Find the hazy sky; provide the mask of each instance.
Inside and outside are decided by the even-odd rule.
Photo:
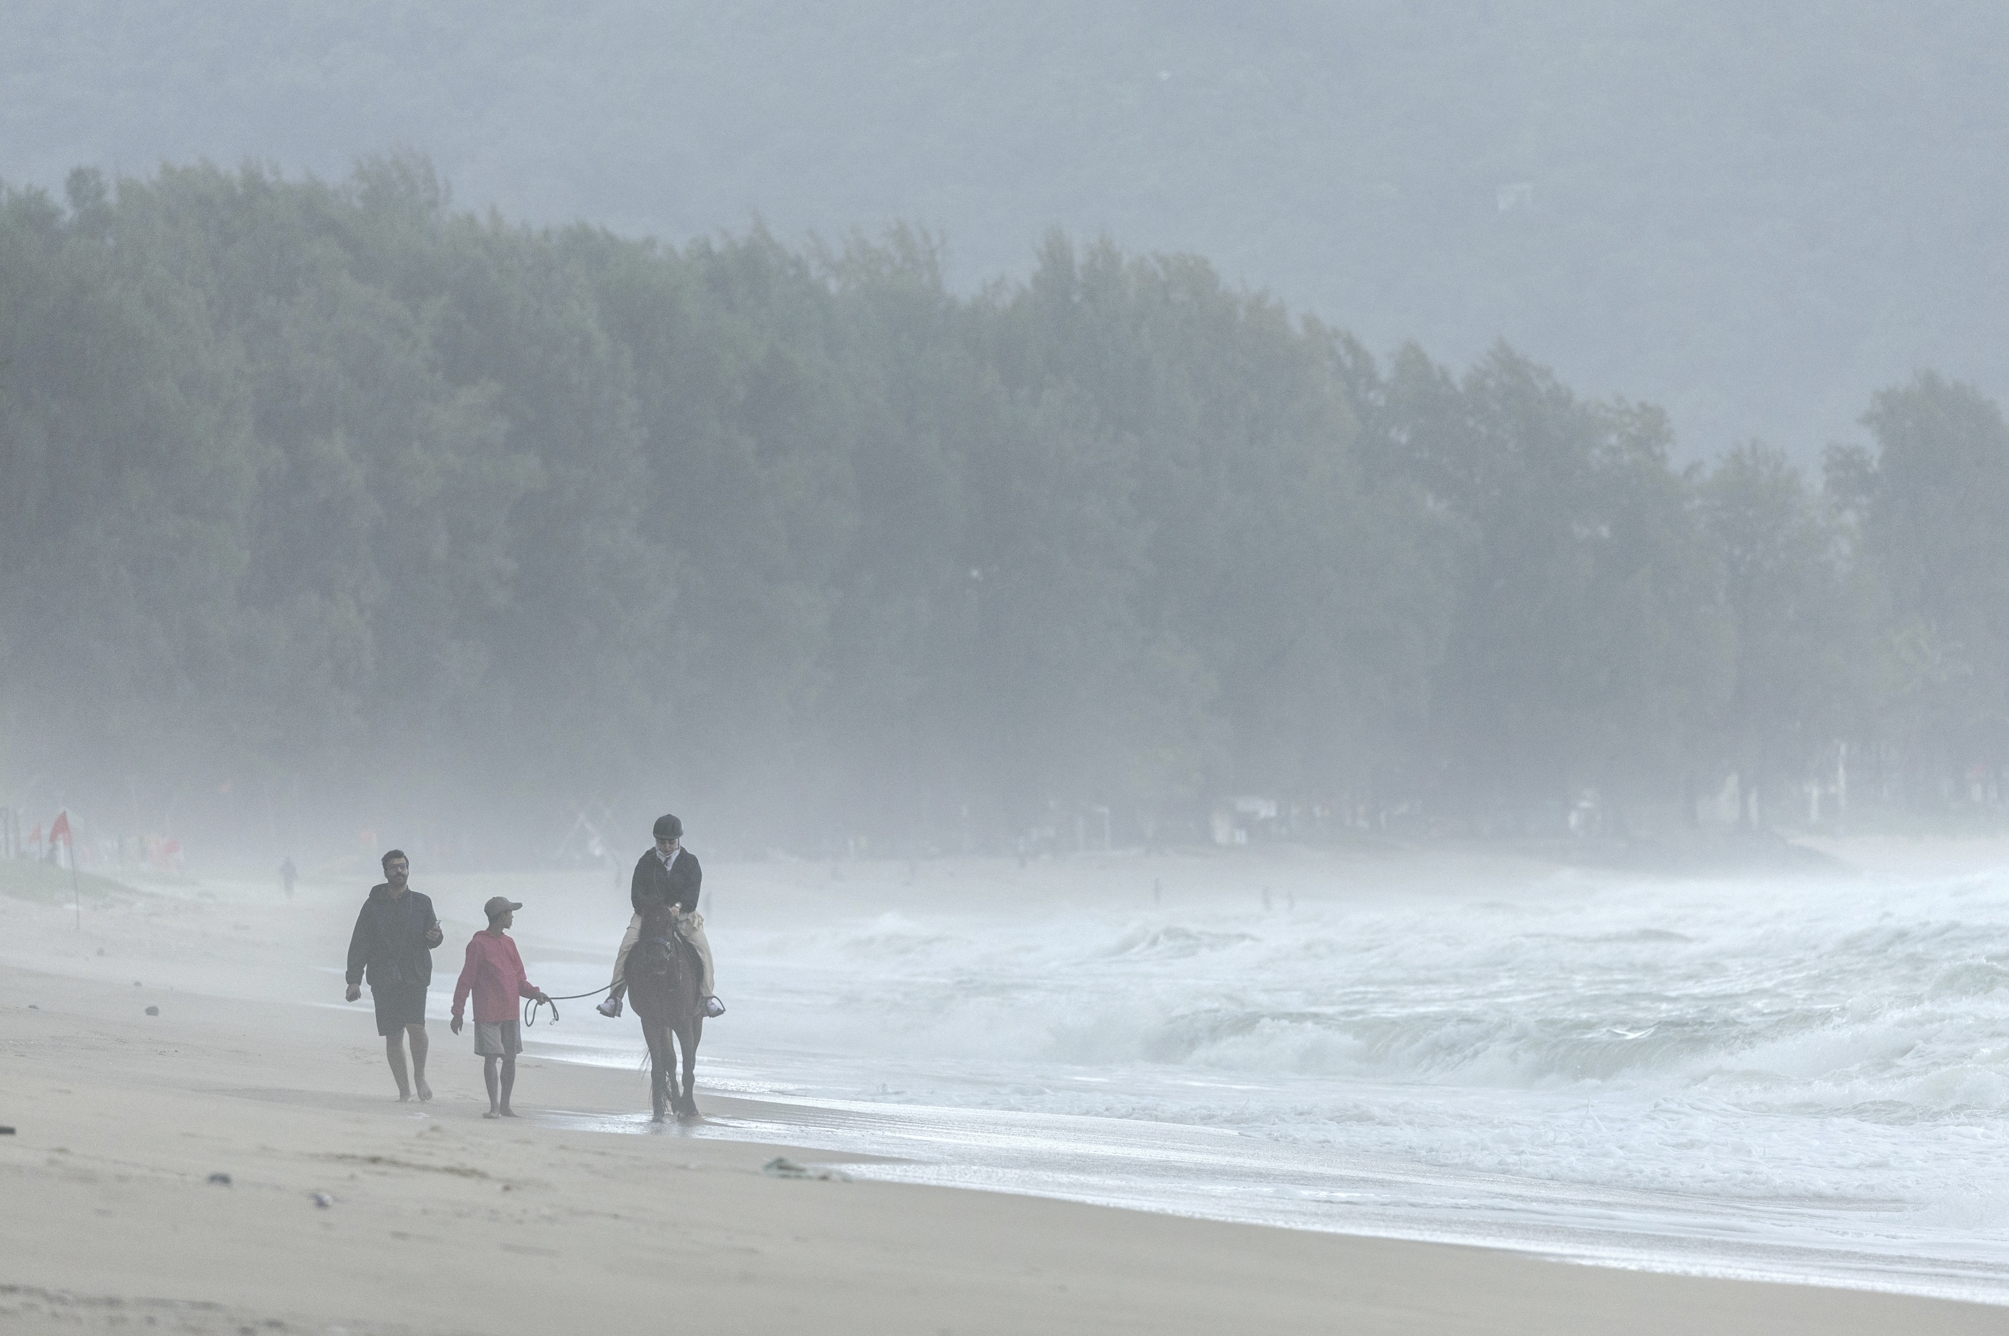
[[[54,187],[79,162],[140,174],[162,161],[258,159],[336,176],[359,154],[403,145],[427,150],[452,180],[459,203],[536,221],[586,220],[677,240],[762,219],[789,238],[914,221],[942,232],[960,285],[1023,270],[1046,228],[1109,233],[1127,247],[1202,252],[1229,275],[1357,332],[1380,352],[1412,336],[1439,357],[1463,363],[1504,337],[1581,389],[1665,403],[1691,456],[1755,434],[1809,458],[1831,439],[1852,438],[1871,391],[1926,366],[2004,392],[2004,127],[2009,125],[2009,8],[1981,0],[1805,6],[1743,0],[1352,3],[805,3],[341,4],[13,0],[0,15],[0,178]]]

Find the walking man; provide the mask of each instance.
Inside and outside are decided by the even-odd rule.
[[[475,1052],[484,1058],[484,1080],[491,1104],[485,1118],[516,1117],[510,1105],[516,1069],[516,1056],[521,1050],[518,998],[530,998],[549,1003],[548,995],[528,982],[516,945],[504,930],[513,925],[513,913],[523,905],[498,895],[484,903],[489,927],[475,933],[468,944],[464,966],[454,992],[450,1028],[454,1034],[462,1033],[464,1005],[472,992],[476,1030]]]
[[[424,1076],[429,1045],[424,1026],[425,993],[431,977],[431,951],[444,937],[429,897],[408,888],[409,861],[403,851],[392,849],[382,857],[385,881],[373,887],[359,913],[348,952],[346,1000],[359,1000],[360,986],[366,975],[372,992],[379,1034],[386,1040],[386,1057],[403,1102],[411,1100],[414,1084],[420,1101],[429,1101],[433,1096]],[[411,1076],[407,1076],[404,1042],[410,1036]]]
[[[640,857],[631,880],[631,902],[634,912],[617,954],[609,995],[596,1009],[607,1017],[620,1017],[625,989],[625,962],[639,937],[643,909],[650,903],[673,903],[676,908],[675,930],[695,947],[701,963],[700,989],[708,1017],[719,1017],[726,1010],[713,991],[715,986],[712,955],[698,908],[702,874],[697,858],[680,845],[684,826],[676,815],[662,815],[654,825],[655,846]]]

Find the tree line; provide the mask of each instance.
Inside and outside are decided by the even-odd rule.
[[[591,800],[702,812],[744,846],[820,847],[859,833],[911,847],[998,847],[1030,828],[1098,810],[1122,839],[1186,839],[1222,797],[1264,793],[1332,825],[1409,813],[1446,830],[1528,829],[1595,789],[1612,821],[1649,808],[1694,816],[1735,774],[1746,820],[1848,766],[1856,791],[1926,808],[1991,792],[2009,745],[2009,431],[1996,404],[1930,373],[1868,396],[1866,444],[1832,449],[1817,474],[1756,442],[1681,468],[1664,414],[1645,404],[1585,399],[1504,345],[1461,374],[1410,346],[1382,364],[1345,333],[1224,284],[1205,260],[1048,238],[1028,278],[956,295],[923,233],[794,248],[759,230],[672,246],[583,226],[537,230],[457,210],[423,159],[392,156],[335,183],[196,165],[114,182],[80,169],[59,201],[33,188],[0,190],[0,778],[137,821],[351,829],[418,818],[534,849]]]

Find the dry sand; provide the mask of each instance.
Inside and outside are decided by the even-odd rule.
[[[1554,1263],[1502,1251],[1299,1233],[948,1189],[764,1175],[771,1156],[828,1162],[815,1153],[664,1131],[650,1136],[578,1130],[553,1110],[628,1114],[645,1106],[637,1074],[525,1058],[518,1086],[519,1123],[484,1122],[479,1061],[434,1019],[431,1105],[396,1105],[367,1008],[328,1007],[357,888],[309,885],[293,907],[253,895],[114,896],[85,909],[81,933],[53,901],[0,894],[0,1122],[19,1129],[0,1140],[0,1326],[11,1332],[123,1330],[570,1333],[662,1326],[727,1333],[1340,1331],[1438,1333],[2009,1332],[2009,1309],[1822,1288],[1666,1276]],[[733,1102],[700,1094],[709,1111],[730,1118]]]

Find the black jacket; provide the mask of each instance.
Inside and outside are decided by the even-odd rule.
[[[393,900],[388,883],[374,886],[359,913],[348,952],[346,978],[351,986],[361,983],[366,973],[372,986],[387,983],[428,984],[431,977],[431,947],[426,935],[438,922],[430,898],[409,888],[404,895]]]
[[[698,859],[686,849],[681,849],[671,868],[666,869],[656,850],[652,847],[642,855],[635,867],[631,883],[631,902],[636,913],[642,913],[647,904],[674,901],[686,912],[694,911],[698,905],[702,875]]]

